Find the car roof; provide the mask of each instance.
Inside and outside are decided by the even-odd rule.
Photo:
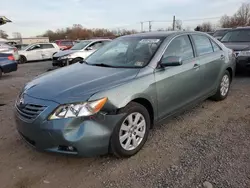
[[[236,30],[250,30],[250,27],[239,27],[232,29],[233,31]]]
[[[183,34],[198,34],[209,35],[203,32],[195,31],[155,31],[157,32],[152,32],[140,33],[129,35],[122,36],[122,38],[125,37],[165,37],[178,35]]]

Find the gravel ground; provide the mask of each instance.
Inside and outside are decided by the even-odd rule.
[[[52,154],[38,152],[32,149],[23,142],[15,130],[15,123],[13,117],[13,108],[15,99],[24,84],[36,76],[47,71],[51,66],[51,62],[39,62],[19,65],[19,71],[3,76],[0,82],[0,176],[1,188],[9,187],[20,188],[37,187],[41,188],[56,187],[64,188],[113,187],[152,188],[150,187],[179,188],[217,187],[220,188],[239,188],[250,187],[250,77],[241,75],[235,79],[228,99],[222,102],[205,101],[194,108],[154,128],[151,132],[148,141],[144,147],[137,155],[127,159],[117,159],[112,156],[107,156],[91,158],[82,158]]]

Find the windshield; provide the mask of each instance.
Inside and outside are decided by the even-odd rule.
[[[133,37],[124,37],[115,40],[107,44],[88,57],[86,60],[87,64],[92,65],[104,65],[112,67],[129,67],[133,68],[138,67],[142,67],[147,65],[153,56],[164,39],[163,37],[161,38],[157,37],[153,38]]]
[[[22,50],[26,50],[34,44],[29,44],[31,45],[28,45],[22,48]]]
[[[214,37],[223,36],[229,31],[227,30],[220,30],[216,31],[213,35]]]
[[[71,49],[72,50],[81,50],[88,45],[91,41],[80,41],[80,42],[75,44]]]
[[[248,30],[237,30],[228,32],[222,39],[221,41],[224,42],[250,42],[250,29]]]

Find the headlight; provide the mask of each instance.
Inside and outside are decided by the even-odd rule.
[[[68,118],[74,118],[78,117],[89,116],[94,114],[100,111],[104,105],[107,101],[107,98],[101,98],[103,99],[96,100],[96,101],[80,103],[68,104],[62,105],[57,108],[49,117],[48,119],[50,120]]]
[[[68,56],[63,56],[57,59],[61,60],[66,59],[70,59],[70,55],[66,55]]]
[[[241,51],[239,54],[239,56],[250,56],[250,51]]]

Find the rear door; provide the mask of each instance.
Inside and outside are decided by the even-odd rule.
[[[224,63],[225,57],[224,52],[215,42],[205,35],[199,34],[191,34],[196,51],[196,53],[198,57],[197,59],[201,67],[200,68],[203,72],[203,82],[202,86],[203,96],[207,95],[211,92],[216,89],[218,77],[223,63]]]
[[[163,68],[157,68],[155,71],[156,88],[157,92],[158,104],[158,110],[159,118],[161,119],[169,115],[185,106],[191,104],[199,98],[201,93],[200,89],[202,86],[202,74],[195,56],[192,44],[188,35],[183,35],[177,37],[171,41],[169,45],[163,54],[163,58],[173,56],[182,58],[183,64],[179,66],[171,66]]]
[[[41,44],[42,48],[42,58],[45,59],[51,59],[53,54],[56,52],[55,49],[55,48],[52,44],[48,43],[49,44]]]

